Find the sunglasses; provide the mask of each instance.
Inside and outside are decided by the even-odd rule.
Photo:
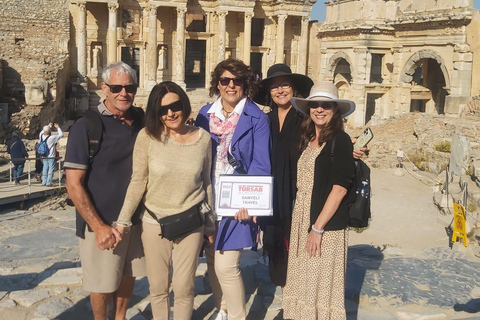
[[[281,87],[284,90],[291,88],[291,84],[287,82],[283,82],[285,83],[277,84],[273,84],[269,86],[269,90],[272,92],[279,91],[277,90]]]
[[[124,85],[126,86],[120,85],[110,85],[106,83],[104,84],[107,86],[108,86],[111,92],[117,94],[115,93],[120,93],[125,87],[126,92],[128,93],[135,94],[137,91],[137,86],[136,84]]]
[[[222,77],[219,79],[219,83],[223,86],[228,86],[232,80],[234,84],[236,86],[242,86],[243,84],[243,79],[239,78],[232,78],[226,77]]]
[[[320,101],[316,102],[312,101],[310,102],[308,102],[308,107],[312,109],[315,109],[319,107],[322,107],[322,109],[327,110],[333,109],[334,108],[336,104],[335,103]]]
[[[164,116],[168,114],[168,110],[170,109],[173,112],[183,111],[183,105],[182,101],[178,100],[168,105],[160,106],[160,111],[159,109],[160,116]]]

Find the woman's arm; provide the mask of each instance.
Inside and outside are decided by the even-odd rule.
[[[203,166],[202,175],[203,186],[206,194],[206,198],[205,199],[208,204],[212,209],[205,218],[205,233],[208,235],[213,235],[215,228],[215,223],[216,217],[213,208],[214,204],[212,187],[211,178],[212,154],[211,148],[212,148],[211,144],[211,140],[209,140],[204,162]],[[208,134],[206,131],[204,134]]]
[[[269,120],[266,115],[262,115],[257,122],[254,127],[253,140],[253,155],[252,160],[248,168],[248,174],[255,175],[271,175],[271,163],[270,159],[271,147],[271,135],[270,131]]]
[[[148,151],[151,139],[143,128],[139,133],[136,140],[133,153],[133,166],[132,175],[121,211],[116,223],[126,226],[131,225],[131,219],[137,208],[146,190],[146,186],[148,181]]]

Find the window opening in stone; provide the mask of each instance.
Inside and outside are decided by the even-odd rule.
[[[383,82],[382,73],[382,63],[384,55],[382,54],[371,54],[371,68],[370,79],[370,83],[381,83]]]
[[[337,78],[337,75],[341,75],[346,82],[351,85],[352,81],[352,79],[350,65],[345,59],[340,59],[338,62],[334,72],[334,78]]]
[[[252,18],[251,42],[251,46],[262,46],[263,42],[264,28],[264,19],[260,18]]]

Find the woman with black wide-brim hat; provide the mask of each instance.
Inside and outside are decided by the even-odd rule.
[[[271,161],[274,180],[274,194],[273,217],[261,219],[261,224],[264,231],[264,249],[269,257],[269,268],[271,281],[282,288],[285,284],[291,220],[296,189],[297,162],[301,153],[299,147],[300,137],[300,127],[304,116],[292,107],[290,99],[294,97],[307,97],[314,81],[304,75],[292,73],[291,68],[284,64],[275,64],[268,69],[267,77],[260,82],[260,90],[254,101],[261,104],[270,106],[271,110],[268,114],[270,122],[272,141]]]

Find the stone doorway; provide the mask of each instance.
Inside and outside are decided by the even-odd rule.
[[[131,67],[136,71],[137,79],[138,82],[140,82],[140,49],[139,48],[129,47],[121,47],[121,61],[127,64]],[[140,83],[138,84],[141,85]]]
[[[206,75],[205,73],[206,51],[206,40],[198,40],[186,39],[186,48],[185,71],[185,81],[187,88],[205,88],[206,81],[205,79]]]
[[[257,79],[255,80],[259,80],[263,79],[262,66],[263,53],[251,53],[250,58],[250,66]]]
[[[384,94],[372,93],[367,93],[367,100],[365,114],[365,124],[369,122],[376,113],[377,108],[377,104],[380,103],[381,100],[380,100],[383,95]]]

